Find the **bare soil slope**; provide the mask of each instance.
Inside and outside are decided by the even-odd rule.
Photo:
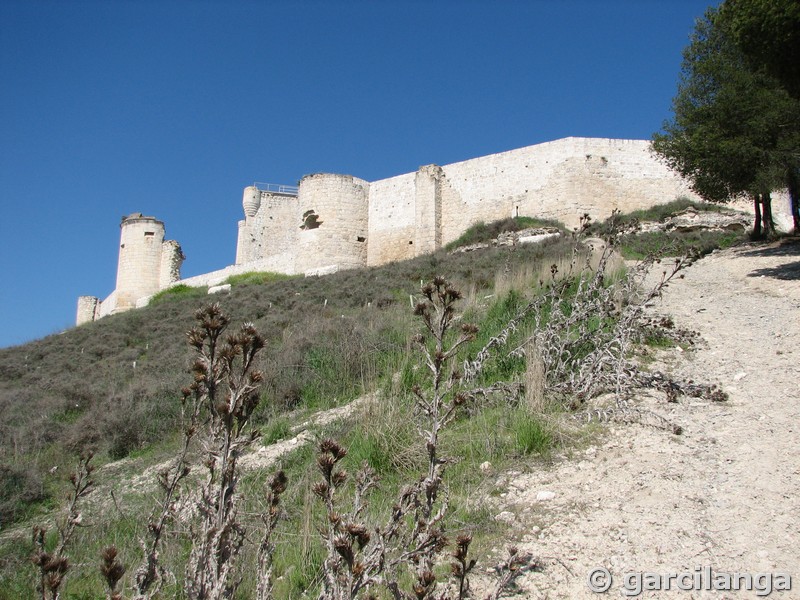
[[[595,567],[605,567],[616,578],[607,597],[621,597],[624,572],[692,572],[697,567],[709,566],[716,572],[783,572],[793,575],[793,591],[772,594],[781,599],[800,598],[800,245],[796,241],[768,246],[746,246],[712,254],[687,270],[684,279],[674,281],[652,311],[673,316],[677,326],[698,331],[703,340],[695,351],[683,353],[676,350],[665,353],[663,367],[698,381],[718,382],[731,397],[726,404],[683,398],[676,404],[668,404],[662,394],[641,398],[641,403],[685,427],[681,437],[639,425],[613,426],[603,445],[587,449],[577,460],[562,460],[551,470],[509,476],[507,493],[500,500],[496,509],[512,513],[521,548],[541,557],[554,557],[543,573],[526,574],[519,582],[523,596],[535,598],[597,598],[587,587],[587,576]],[[641,598],[756,598],[756,592],[664,591],[642,593]]]

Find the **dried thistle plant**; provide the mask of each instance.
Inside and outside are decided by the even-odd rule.
[[[516,546],[512,546],[507,549],[508,555],[502,562],[494,567],[494,571],[496,575],[495,585],[489,594],[485,596],[485,600],[497,600],[502,597],[504,591],[511,587],[517,578],[527,572],[541,570],[542,566],[541,562],[530,554],[526,553],[520,553]]]
[[[192,366],[194,381],[187,390],[191,403],[206,415],[207,421],[202,441],[202,451],[207,475],[197,504],[198,522],[191,525],[192,548],[186,567],[185,585],[188,598],[195,600],[213,600],[233,597],[241,580],[241,574],[237,569],[237,561],[245,541],[245,528],[238,517],[239,483],[238,459],[258,436],[258,432],[249,427],[252,414],[259,402],[259,388],[264,376],[255,367],[255,359],[265,345],[264,339],[250,323],[244,323],[238,332],[223,339],[229,320],[216,303],[197,311],[196,318],[199,324],[188,333],[189,344],[197,351],[197,357]]]
[[[674,329],[670,320],[650,318],[644,311],[695,258],[686,255],[666,262],[653,253],[620,275],[613,272],[616,254],[621,238],[637,227],[636,223],[620,224],[616,210],[609,221],[610,226],[599,247],[582,261],[580,249],[590,222],[586,214],[575,234],[571,260],[565,273],[560,273],[557,265],[552,266],[549,281],[539,282],[544,291],[519,311],[517,315],[470,360],[464,361],[465,381],[477,381],[486,363],[503,350],[510,356],[525,356],[529,364],[528,385],[535,385],[537,389],[525,390],[533,404],[559,402],[568,409],[576,410],[589,399],[607,392],[615,394],[616,407],[602,411],[604,419],[642,422],[679,433],[680,428],[647,411],[630,406],[629,401],[632,391],[646,387],[663,390],[671,401],[683,394],[724,401],[724,394],[716,387],[680,381],[662,373],[648,374],[641,371],[634,357],[634,347],[655,332],[675,341],[693,341],[692,333]],[[512,336],[523,324],[531,324],[532,333],[510,351],[504,350]],[[648,287],[644,285],[646,277],[657,265],[662,268],[661,278]],[[471,397],[485,395],[487,390],[480,388],[468,392]],[[592,420],[598,411],[588,411],[584,416]],[[517,394],[520,388],[506,387],[508,393]],[[491,391],[499,389],[496,382]]]
[[[438,581],[435,567],[447,559],[444,552],[447,547],[446,520],[448,513],[447,489],[443,482],[443,472],[451,460],[440,453],[440,435],[464,405],[467,397],[461,390],[461,374],[455,363],[459,349],[474,337],[477,329],[474,325],[462,323],[454,307],[462,295],[443,278],[438,277],[422,288],[423,300],[416,305],[414,313],[422,319],[425,332],[413,338],[430,376],[430,387],[413,387],[418,431],[428,459],[426,470],[417,481],[402,487],[387,522],[371,531],[363,521],[362,515],[366,506],[366,496],[376,483],[374,472],[365,464],[355,476],[355,490],[350,510],[343,510],[340,493],[349,476],[339,465],[347,450],[331,439],[320,443],[317,463],[323,478],[312,490],[326,506],[326,524],[322,534],[328,550],[323,567],[323,589],[319,598],[326,600],[348,600],[370,594],[373,587],[382,587],[396,600],[458,600],[470,597],[469,577],[478,561],[468,557],[471,535],[457,535],[455,547],[450,556],[450,581]],[[527,555],[509,562],[506,570],[500,569],[497,590],[505,589],[514,579],[505,572],[522,571]],[[410,590],[403,589],[410,576]]]
[[[383,545],[379,542],[368,547],[372,538],[368,528],[362,519],[366,504],[366,495],[376,484],[375,474],[367,465],[363,465],[356,477],[351,510],[344,512],[337,494],[345,484],[348,478],[347,472],[338,466],[347,453],[346,449],[333,439],[325,439],[319,444],[317,462],[322,478],[312,489],[313,493],[321,499],[326,509],[326,523],[321,532],[328,553],[323,564],[323,589],[319,598],[329,600],[340,600],[357,598],[361,592],[378,581],[376,577],[383,568]]]
[[[35,549],[30,561],[38,567],[39,573],[37,584],[37,590],[42,600],[58,600],[60,596],[60,587],[70,566],[67,557],[56,552],[51,553],[46,551],[46,529],[39,527],[33,527],[33,542]]]
[[[100,568],[101,573],[108,587],[107,596],[107,600],[122,600],[122,595],[118,589],[119,582],[123,576],[126,570],[123,564],[117,560],[117,551],[116,547],[112,545],[105,548],[101,555],[102,560]]]
[[[456,548],[452,555],[454,560],[451,563],[451,574],[457,582],[458,598],[465,598],[469,592],[469,581],[468,576],[477,563],[476,559],[468,559],[468,551],[473,537],[469,534],[463,534],[456,537]]]
[[[281,496],[286,490],[288,480],[285,473],[281,470],[271,478],[265,494],[266,510],[260,515],[264,528],[257,553],[257,567],[256,600],[271,600],[273,596],[273,582],[272,578],[273,562],[273,557],[275,550],[274,533],[281,516],[280,503]]]
[[[94,467],[90,464],[94,453],[86,452],[80,456],[77,466],[70,476],[70,490],[66,508],[56,523],[58,539],[55,549],[50,553],[46,548],[46,528],[34,527],[33,536],[34,552],[30,560],[38,567],[39,574],[37,584],[37,590],[42,600],[60,600],[60,590],[70,566],[65,550],[71,541],[77,527],[83,526],[83,518],[79,508],[80,501],[89,494],[94,483],[91,477]]]
[[[169,466],[158,473],[157,481],[161,494],[159,502],[150,517],[147,528],[149,539],[139,541],[144,557],[134,576],[134,600],[149,600],[158,594],[167,575],[166,570],[160,560],[160,548],[168,523],[176,518],[177,514],[181,482],[192,472],[188,456],[191,445],[198,431],[201,403],[194,401],[193,391],[189,388],[182,390],[182,431],[183,435],[181,447],[177,455]]]

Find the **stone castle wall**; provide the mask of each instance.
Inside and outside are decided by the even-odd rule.
[[[650,145],[648,141],[583,138],[567,138],[547,143],[444,166],[443,171],[452,193],[451,200],[443,202],[442,238],[444,245],[455,239],[467,228],[476,222],[515,216],[525,216],[556,219],[569,227],[576,226],[581,215],[587,213],[595,219],[604,219],[616,208],[625,212],[671,201],[682,195],[695,197],[683,179],[673,173],[650,153]]]
[[[245,188],[243,200],[245,219],[239,222],[239,231],[237,245],[236,266],[261,260],[265,261],[265,270],[279,272],[294,272],[297,241],[300,222],[297,194],[262,191],[253,186]]]
[[[556,219],[573,228],[585,212],[595,219],[604,219],[615,209],[627,212],[671,201],[680,196],[696,198],[685,181],[652,156],[648,141],[587,138],[567,138],[442,166],[426,165],[416,171],[370,183],[349,175],[316,174],[303,177],[297,189],[281,187],[263,190],[251,185],[244,190],[242,202],[245,218],[240,221],[235,264],[225,269],[179,281],[179,271],[183,256],[176,242],[164,241],[164,225],[155,219],[137,214],[123,219],[116,290],[104,301],[81,296],[78,306],[78,323],[146,303],[151,295],[177,282],[195,286],[217,285],[230,275],[252,271],[316,274],[357,267],[379,265],[432,252],[460,236],[470,225],[516,216]]]
[[[256,212],[241,223],[236,264],[256,263],[269,264],[270,269],[290,274],[376,265],[432,252],[459,237],[470,225],[515,216],[525,216],[554,219],[573,227],[585,212],[595,219],[605,219],[614,208],[627,212],[674,200],[680,196],[695,197],[687,183],[652,156],[648,141],[586,138],[569,138],[446,165],[427,165],[414,172],[370,183],[347,176],[319,174],[303,178],[296,201],[265,202],[266,192]],[[310,215],[319,217],[313,229],[307,227],[305,221]],[[250,192],[245,189],[245,206]]]
[[[77,325],[87,322],[94,321],[98,316],[98,306],[100,302],[99,298],[92,296],[80,296],[78,299],[76,322]]]
[[[415,256],[415,247],[417,231],[416,223],[415,202],[416,192],[415,185],[416,173],[410,173],[370,183],[369,195],[369,235],[367,253],[367,265],[378,265]]]

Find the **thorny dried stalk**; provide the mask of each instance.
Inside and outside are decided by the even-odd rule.
[[[58,540],[55,550],[51,552],[46,551],[46,529],[41,527],[33,527],[33,543],[35,548],[31,561],[38,567],[39,573],[37,585],[37,590],[43,600],[58,600],[60,596],[60,589],[70,566],[65,551],[73,536],[77,527],[82,525],[82,515],[79,509],[79,503],[88,494],[94,483],[91,477],[94,467],[90,464],[94,453],[88,452],[81,455],[75,470],[70,476],[70,491],[66,509],[56,524],[58,532]]]
[[[117,559],[117,551],[116,547],[112,545],[104,549],[101,555],[102,560],[100,568],[101,573],[108,587],[107,600],[122,600],[122,595],[118,589],[119,582],[126,570],[124,566]]]
[[[272,571],[273,567],[272,559],[275,551],[275,545],[273,537],[276,527],[281,517],[280,506],[280,497],[286,491],[287,479],[285,472],[281,470],[271,479],[265,496],[266,504],[266,509],[261,513],[260,517],[264,526],[264,530],[257,554],[257,564],[258,568],[256,590],[256,600],[271,600],[273,589]]]
[[[183,390],[182,403],[183,440],[180,450],[171,465],[158,473],[157,480],[161,493],[161,498],[148,523],[149,540],[140,540],[144,558],[134,574],[134,600],[149,600],[158,595],[167,574],[160,562],[160,547],[167,524],[176,517],[178,508],[180,484],[190,474],[190,466],[188,456],[190,446],[198,430],[198,422],[201,403],[189,401],[193,396],[192,390],[187,388]]]
[[[453,560],[451,563],[451,573],[457,583],[458,598],[465,598],[469,592],[469,581],[468,576],[477,563],[476,559],[468,559],[468,550],[473,537],[469,534],[463,534],[456,537],[456,549],[452,554]]]
[[[266,343],[251,323],[245,323],[237,333],[222,339],[229,322],[217,303],[197,311],[198,326],[189,331],[189,343],[198,353],[192,368],[194,381],[187,390],[190,401],[207,413],[206,431],[202,442],[207,478],[201,489],[197,507],[199,522],[191,526],[192,548],[187,564],[185,581],[187,596],[192,600],[215,600],[233,597],[243,575],[237,570],[237,560],[245,540],[245,528],[238,518],[237,502],[239,498],[237,487],[239,480],[238,458],[259,435],[249,427],[250,419],[259,401],[259,388],[264,376],[255,367],[255,359]]]
[[[415,336],[412,340],[422,353],[424,363],[430,374],[431,388],[413,387],[418,430],[429,458],[427,472],[414,484],[404,487],[387,525],[382,530],[383,536],[396,550],[388,554],[383,583],[397,600],[463,598],[469,593],[468,575],[474,565],[466,556],[469,543],[466,536],[458,539],[454,565],[451,570],[455,585],[449,586],[437,582],[434,572],[436,563],[447,544],[445,519],[449,505],[446,489],[443,484],[443,471],[451,460],[439,454],[439,435],[455,417],[468,398],[460,389],[461,372],[453,363],[460,348],[473,339],[478,330],[474,325],[460,322],[455,307],[462,294],[442,277],[437,277],[421,289],[424,299],[415,306],[414,314],[422,319],[425,333]],[[411,594],[402,590],[400,584],[400,567],[410,569],[414,577]]]
[[[369,591],[374,586],[382,586],[397,600],[452,600],[470,597],[469,576],[477,562],[467,556],[471,535],[458,535],[450,564],[452,581],[448,584],[437,581],[435,570],[447,545],[445,521],[448,510],[447,495],[442,476],[449,459],[439,454],[439,434],[455,417],[467,397],[460,389],[461,373],[452,364],[460,348],[474,337],[477,327],[460,323],[454,306],[461,296],[444,278],[438,277],[422,288],[423,300],[415,306],[415,314],[423,320],[426,334],[415,336],[413,341],[422,352],[424,363],[430,373],[431,386],[427,390],[417,385],[413,388],[418,429],[428,457],[428,469],[417,482],[402,487],[387,524],[371,533],[362,520],[366,494],[376,483],[375,473],[365,465],[356,475],[352,510],[342,512],[337,494],[347,479],[347,473],[337,466],[347,451],[334,440],[324,440],[319,446],[318,465],[324,478],[313,489],[326,505],[327,521],[323,534],[328,552],[323,568],[324,588],[320,595],[320,600],[349,600]],[[497,595],[516,578],[508,574],[530,563],[528,555],[507,563],[499,572]],[[411,591],[404,591],[401,582],[405,573],[412,575]],[[455,328],[457,332],[453,338],[450,334]]]
[[[325,438],[319,445],[317,464],[324,479],[313,486],[313,493],[321,499],[326,509],[326,524],[321,533],[326,546],[327,555],[323,565],[323,588],[319,598],[329,600],[340,600],[356,598],[361,591],[376,583],[376,577],[384,567],[383,545],[379,543],[370,545],[371,535],[366,525],[361,521],[366,505],[366,495],[376,484],[375,473],[365,464],[356,475],[352,507],[349,512],[341,512],[336,494],[348,480],[348,473],[337,466],[348,451],[334,440]]]
[[[649,318],[645,313],[647,305],[660,296],[669,283],[694,261],[686,255],[668,263],[651,254],[618,278],[611,272],[614,255],[620,240],[635,224],[624,227],[617,222],[616,212],[611,219],[610,232],[605,235],[593,269],[589,255],[584,261],[580,261],[580,245],[589,224],[589,217],[585,215],[575,236],[568,273],[560,276],[556,265],[551,266],[550,282],[541,282],[546,291],[524,307],[478,352],[473,360],[464,362],[465,381],[476,381],[485,363],[504,348],[513,334],[524,324],[530,324],[534,332],[506,354],[513,356],[524,356],[534,348],[535,356],[530,359],[540,361],[544,371],[543,392],[552,398],[557,398],[570,409],[576,409],[589,399],[613,391],[617,407],[601,411],[608,418],[639,422],[645,415],[649,424],[680,433],[680,428],[655,415],[628,405],[633,390],[649,387],[665,391],[671,401],[683,393],[718,401],[726,398],[717,387],[676,380],[662,373],[646,374],[640,370],[633,356],[633,347],[654,332],[671,340],[692,343],[692,334],[674,328],[669,320]],[[660,279],[648,289],[644,287],[644,279],[657,263],[664,266]],[[594,411],[583,415],[592,419]]]
[[[498,600],[506,589],[513,585],[514,581],[520,576],[527,572],[534,571],[540,571],[542,568],[541,560],[534,558],[531,554],[525,553],[521,553],[514,545],[508,548],[508,555],[506,559],[494,568],[497,578],[494,586],[492,590],[485,598],[485,600]]]

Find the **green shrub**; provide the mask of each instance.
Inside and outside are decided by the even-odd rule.
[[[691,208],[699,212],[720,212],[726,209],[722,205],[699,201],[694,201],[685,197],[680,197],[673,201],[665,204],[658,204],[646,209],[642,209],[619,215],[617,221],[620,223],[627,223],[635,221],[650,222],[660,222],[664,221],[672,216],[685,210]],[[593,225],[592,228],[600,228],[604,231],[608,230],[609,223],[606,221]]]
[[[514,435],[515,447],[522,455],[535,454],[545,454],[551,450],[554,441],[553,436],[549,429],[543,421],[534,416],[529,414],[523,409],[518,409],[517,416],[512,425]]]
[[[241,285],[257,285],[269,283],[276,281],[282,281],[294,277],[289,275],[271,272],[259,272],[253,271],[229,276],[224,283],[234,286]]]
[[[554,220],[525,217],[514,217],[488,223],[480,222],[470,227],[458,238],[445,246],[445,250],[450,251],[460,247],[479,243],[488,242],[498,237],[501,233],[518,231],[529,228],[540,227],[554,227],[564,231],[564,225]]]
[[[95,426],[100,437],[108,442],[108,455],[113,460],[118,460],[127,456],[132,452],[143,448],[158,441],[177,429],[179,423],[180,401],[173,393],[155,396],[143,395],[138,390],[130,390],[125,393],[110,398],[103,403],[98,415],[87,415],[85,420],[97,421]],[[87,422],[86,429],[91,426]]]
[[[357,430],[349,441],[348,452],[355,465],[365,462],[379,474],[384,474],[393,470],[392,461],[392,453],[386,438],[379,433],[366,430]]]
[[[676,347],[677,345],[673,339],[657,330],[656,330],[645,337],[643,341],[649,347],[657,349],[667,349]]]
[[[263,445],[269,445],[284,439],[290,438],[292,434],[292,430],[291,425],[287,419],[283,417],[273,417],[268,423],[266,429],[262,430],[260,441]]]
[[[199,287],[195,287],[184,284],[179,284],[163,290],[153,295],[150,300],[149,304],[152,305],[167,301],[186,298],[200,298],[207,295],[208,286]]]
[[[274,591],[274,598],[308,598],[308,590],[318,585],[325,554],[322,546],[315,543],[316,532],[309,532],[309,543],[297,542],[283,544],[280,552],[274,556],[276,577]],[[296,531],[287,534],[296,539]]]
[[[731,231],[705,231],[699,230],[686,232],[674,231],[661,231],[643,232],[626,235],[620,241],[619,248],[623,257],[632,260],[640,260],[649,255],[656,255],[670,257],[691,254],[702,256],[716,249],[729,247],[744,240],[744,234]],[[693,201],[683,196],[669,203],[618,215],[614,219],[615,226],[611,219],[601,222],[591,224],[588,230],[589,235],[601,237],[607,234],[617,225],[637,222],[662,222],[690,207],[699,212],[720,212],[727,209],[719,204]]]
[[[621,240],[620,249],[624,258],[628,259],[639,260],[649,255],[654,254],[667,257],[691,254],[702,256],[711,252],[716,249],[724,249],[746,240],[745,234],[728,231],[694,231],[692,232],[650,232],[627,235]]]

